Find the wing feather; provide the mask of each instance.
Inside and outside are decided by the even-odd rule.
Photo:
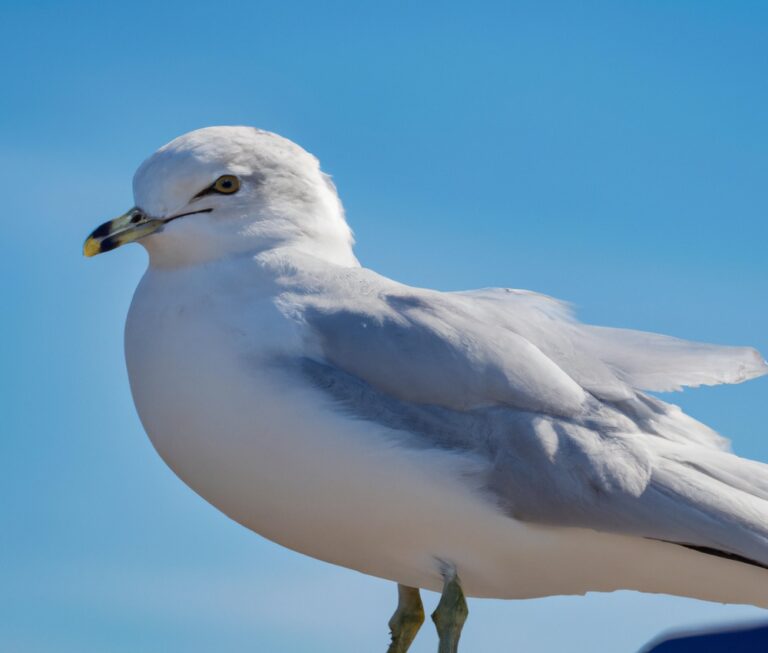
[[[629,388],[653,391],[671,391],[695,386],[739,383],[768,373],[768,365],[756,350],[746,347],[722,346],[690,341],[641,331],[585,325],[576,321],[568,305],[546,296],[524,291],[505,289],[487,289],[460,294],[476,300],[479,305],[494,306],[494,318],[527,338],[564,369],[585,388],[606,399],[618,399]]]

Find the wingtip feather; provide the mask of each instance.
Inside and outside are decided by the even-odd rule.
[[[768,374],[768,361],[766,361],[758,350],[754,348],[747,348],[748,355],[752,358],[751,365],[745,365],[743,381],[760,377]]]

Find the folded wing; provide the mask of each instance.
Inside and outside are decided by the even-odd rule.
[[[723,439],[673,406],[642,394],[642,389],[668,390],[690,385],[739,382],[766,373],[768,367],[754,350],[695,343],[648,333],[583,325],[575,320],[566,304],[535,293],[498,289],[456,293],[440,293],[404,287],[365,270],[346,270],[324,278],[308,292],[290,291],[284,296],[285,309],[304,323],[309,343],[306,369],[311,380],[359,417],[414,437],[414,444],[463,452],[487,462],[487,487],[511,516],[531,522],[592,528],[673,542],[708,552],[723,553],[768,566],[768,467],[727,454]]]

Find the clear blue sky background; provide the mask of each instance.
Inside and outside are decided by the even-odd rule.
[[[394,606],[394,586],[285,551],[227,520],[177,480],[152,450],[132,407],[123,363],[122,328],[131,295],[147,260],[136,245],[91,261],[80,257],[82,239],[94,226],[132,206],[131,173],[146,155],[181,132],[210,124],[252,124],[284,134],[318,155],[337,182],[365,264],[405,282],[451,290],[498,284],[535,289],[573,301],[586,321],[654,330],[718,343],[751,344],[768,353],[768,191],[768,5],[763,2],[247,2],[0,2],[0,192],[2,197],[0,259],[4,313],[0,326],[2,433],[0,441],[0,650],[27,653],[306,651],[345,653],[385,650],[387,619]],[[467,652],[633,651],[666,628],[761,618],[758,610],[626,592],[523,602],[473,601],[464,639]],[[767,378],[743,386],[687,391],[674,399],[733,439],[736,452],[768,462]],[[428,624],[413,650],[432,651],[436,640]]]

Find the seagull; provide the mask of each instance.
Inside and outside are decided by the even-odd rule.
[[[141,422],[158,454],[184,483],[229,517],[266,538],[305,555],[398,583],[398,604],[390,620],[390,653],[405,653],[425,619],[419,589],[442,592],[432,617],[439,635],[439,653],[455,653],[468,610],[465,596],[517,599],[625,589],[768,607],[768,465],[735,456],[719,434],[648,392],[745,381],[767,373],[768,365],[754,349],[703,344],[645,332],[588,325],[577,321],[567,304],[535,292],[502,288],[447,293],[407,286],[361,266],[353,251],[353,237],[333,182],[310,153],[279,135],[250,127],[222,126],[195,130],[167,143],[140,165],[133,180],[135,208],[93,230],[83,246],[88,257],[137,241],[146,248],[150,260],[133,298],[125,327],[125,354],[132,395]]]

